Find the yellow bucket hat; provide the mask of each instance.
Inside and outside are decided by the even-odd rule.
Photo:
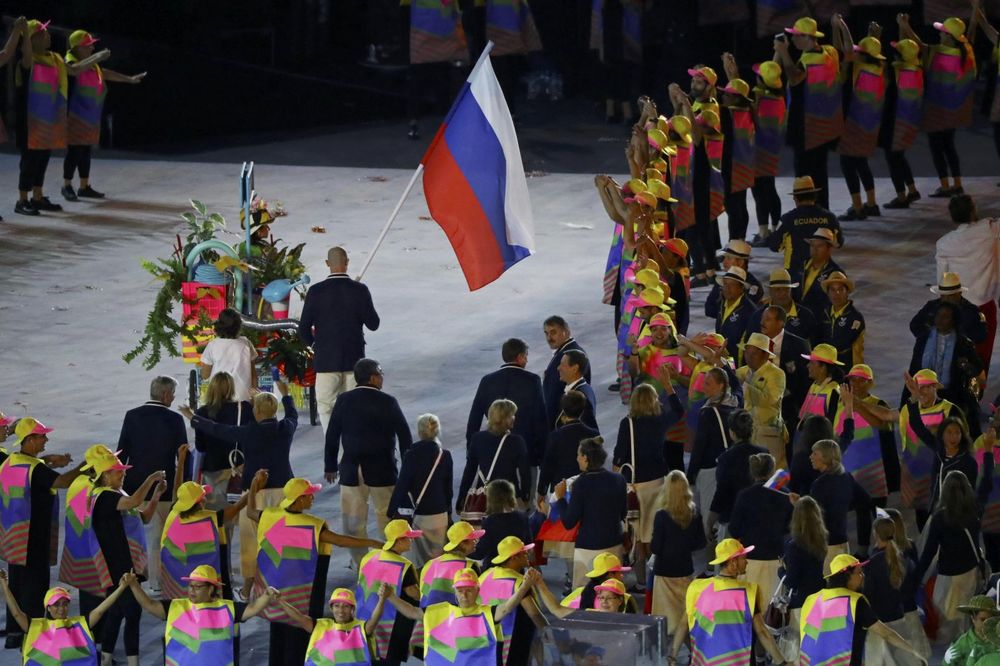
[[[752,545],[744,547],[742,543],[736,539],[730,538],[726,538],[717,545],[715,551],[716,558],[708,563],[714,565],[723,564],[735,558],[750,553],[756,547]]]
[[[448,552],[454,550],[463,541],[479,539],[485,535],[485,530],[477,529],[472,525],[465,521],[458,521],[451,526],[447,531],[448,542],[444,545],[443,549]]]
[[[822,32],[818,31],[818,26],[816,20],[810,17],[804,17],[797,20],[791,28],[785,28],[785,32],[795,35],[809,36],[815,38],[821,38],[825,36]]]
[[[529,552],[534,548],[535,544],[524,544],[522,540],[515,536],[507,536],[497,546],[498,555],[490,560],[494,564],[503,564],[511,558],[521,553]]]
[[[278,504],[280,508],[285,509],[292,505],[299,497],[306,495],[313,495],[322,488],[321,484],[312,484],[309,480],[299,477],[290,479],[283,488],[284,499]]]
[[[830,365],[844,366],[844,364],[838,360],[838,354],[836,348],[829,344],[823,343],[813,348],[811,354],[801,354],[802,358]]]
[[[174,508],[179,512],[184,512],[190,510],[212,490],[211,486],[206,485],[202,485],[192,481],[184,482],[178,489],[177,494],[177,499],[174,504]]]

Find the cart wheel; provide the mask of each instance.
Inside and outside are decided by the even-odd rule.
[[[188,403],[192,410],[197,409],[198,405],[199,387],[199,369],[192,369],[189,374],[189,392]]]
[[[310,418],[310,425],[314,426],[319,425],[318,408],[315,391],[315,386],[313,386],[308,388],[308,394]]]

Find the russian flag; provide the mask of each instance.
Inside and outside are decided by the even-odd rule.
[[[772,476],[763,486],[766,488],[781,492],[789,484],[791,477],[787,470],[778,468]]]
[[[496,280],[502,273],[534,251],[533,222],[525,175],[511,115],[489,59],[490,44],[484,51],[422,159],[424,192],[431,215],[447,234],[472,292]]]

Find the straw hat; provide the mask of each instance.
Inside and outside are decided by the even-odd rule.
[[[836,348],[829,344],[823,343],[813,348],[812,352],[808,354],[801,354],[801,358],[831,365],[843,366],[844,364],[838,360],[838,354]]]
[[[830,229],[825,227],[821,227],[816,229],[812,235],[803,240],[808,243],[813,240],[820,240],[825,241],[832,246],[836,247],[838,245],[835,233]]]
[[[822,191],[822,188],[815,187],[814,182],[811,176],[801,176],[795,178],[793,182],[793,190],[789,193],[793,196],[798,196],[815,193]]]
[[[969,289],[962,286],[959,274],[954,272],[945,272],[943,275],[939,285],[930,287],[930,291],[935,294],[941,296],[967,292]]]
[[[733,239],[728,242],[725,248],[720,251],[720,254],[729,255],[737,258],[746,259],[750,258],[752,251],[752,247],[745,240],[737,239]]]
[[[777,287],[793,288],[799,286],[799,282],[792,282],[790,274],[787,270],[779,268],[772,271],[769,276],[768,286],[772,288]]]
[[[723,280],[728,279],[734,280],[742,284],[745,289],[747,285],[747,275],[745,270],[738,266],[730,266],[725,273],[716,277],[716,281],[719,285],[723,285]]]
[[[990,613],[994,616],[1000,616],[1000,608],[998,608],[995,600],[986,595],[975,595],[969,599],[968,603],[957,606],[957,608],[960,612],[973,614],[985,611]]]
[[[821,287],[825,293],[828,292],[830,285],[837,283],[844,284],[847,288],[849,293],[854,291],[855,287],[854,283],[841,271],[832,271],[827,278],[821,281]]]
[[[745,342],[739,344],[738,347],[743,350],[746,347],[753,347],[767,353],[772,359],[775,355],[771,349],[771,341],[768,336],[759,332],[751,334]]]

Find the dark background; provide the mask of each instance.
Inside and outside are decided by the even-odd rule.
[[[52,21],[53,49],[62,52],[69,31],[85,28],[101,39],[99,46],[113,50],[107,66],[127,74],[148,70],[147,80],[139,87],[115,84],[107,100],[102,141],[106,147],[145,148],[159,153],[184,152],[193,141],[209,145],[252,134],[256,140],[285,132],[405,118],[406,102],[406,19],[395,0],[56,0],[8,0],[4,10],[5,29],[14,15]],[[644,59],[641,90],[662,101],[668,81],[688,82],[687,68],[697,62],[709,63],[721,73],[720,53],[732,50],[743,67],[771,56],[771,38],[757,39],[751,1],[749,21],[699,25],[699,6],[704,23],[706,4],[690,0],[653,0],[644,18]],[[524,107],[524,118],[553,116],[553,109],[585,122],[603,123],[603,106],[595,83],[596,57],[588,48],[591,0],[534,0],[531,5],[545,50],[522,60],[522,76],[542,70],[559,72],[563,80],[563,93],[572,105],[557,105],[538,115],[538,105]],[[852,7],[847,17],[858,40],[870,19],[883,22],[887,37],[895,38],[895,13],[909,10],[915,26],[922,22],[922,2],[904,6]],[[424,91],[426,112],[443,114],[466,71],[455,68]],[[979,38],[981,75],[987,97],[997,68],[988,64],[988,40]],[[12,127],[12,66],[3,72],[4,117]],[[372,44],[377,45],[378,64],[365,62]],[[516,94],[524,97],[524,76]]]

